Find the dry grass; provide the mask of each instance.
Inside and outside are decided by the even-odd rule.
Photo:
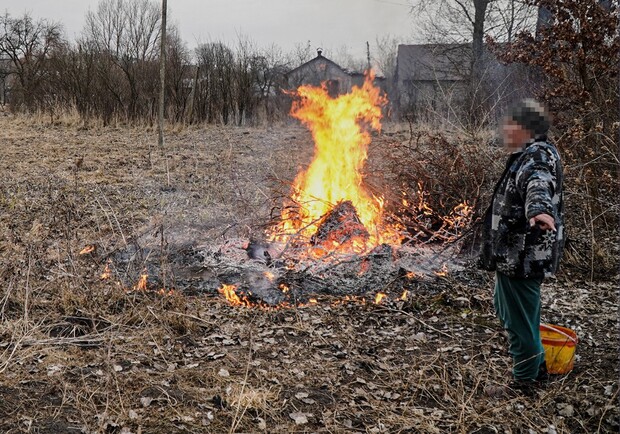
[[[151,234],[153,256],[189,245],[210,243],[234,236],[258,234],[299,165],[307,162],[311,152],[309,133],[295,126],[266,129],[215,128],[170,130],[165,151],[155,148],[156,134],[148,129],[106,128],[50,124],[0,117],[0,141],[3,145],[0,187],[0,431],[53,433],[300,432],[436,433],[553,432],[608,432],[618,430],[618,334],[617,302],[613,282],[590,283],[567,276],[544,287],[543,319],[579,330],[579,360],[572,374],[559,378],[535,396],[498,400],[485,397],[484,386],[505,383],[511,366],[506,343],[492,309],[489,276],[471,270],[429,282],[401,281],[410,292],[410,301],[385,304],[337,303],[326,297],[313,307],[269,311],[232,308],[215,294],[160,296],[153,292],[127,291],[116,282],[135,282],[140,269],[118,270],[113,280],[99,279],[107,258]],[[396,129],[375,139],[375,146],[382,149],[397,141],[408,142],[408,132]],[[82,247],[97,245],[94,255],[78,255]]]

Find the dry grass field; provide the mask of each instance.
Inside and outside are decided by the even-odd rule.
[[[84,127],[2,116],[0,126],[0,431],[4,433],[345,433],[576,433],[619,432],[620,420],[618,405],[618,304],[615,281],[591,282],[566,272],[543,287],[543,321],[575,328],[580,338],[574,370],[530,396],[491,398],[484,393],[484,387],[508,382],[511,364],[506,339],[492,310],[492,276],[470,269],[423,281],[407,280],[397,283],[411,294],[406,301],[387,301],[381,304],[321,296],[315,305],[282,309],[253,309],[230,306],[217,292],[174,291],[174,267],[168,263],[169,277],[156,276],[172,293],[132,290],[140,269],[117,270],[111,279],[100,279],[108,258],[138,244],[166,261],[167,255],[185,248],[260,234],[300,166],[308,163],[313,148],[310,134],[300,126],[178,128],[169,130],[164,151],[156,146],[156,132],[148,128]],[[388,150],[391,143],[408,140],[408,131],[393,127],[373,139],[371,164],[376,150]],[[86,246],[95,246],[92,253],[79,254]]]

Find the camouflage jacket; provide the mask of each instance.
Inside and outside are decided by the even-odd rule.
[[[523,278],[540,278],[552,276],[557,270],[564,243],[563,195],[562,191],[563,175],[560,157],[555,146],[540,139],[527,143],[521,151],[512,154],[507,163],[506,168],[495,188],[491,204],[485,214],[482,232],[482,243],[478,260],[479,267],[491,271],[496,270],[510,277]],[[543,231],[538,226],[530,227],[529,219],[543,212],[554,217],[557,231]]]

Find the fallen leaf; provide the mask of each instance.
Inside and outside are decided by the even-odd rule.
[[[225,354],[221,353],[215,353],[211,352],[213,353],[208,353],[206,357],[207,357],[208,360],[216,360],[225,357]]]
[[[308,416],[312,416],[313,415],[309,413],[296,412],[288,414],[290,415],[288,416],[295,421],[296,425],[302,425],[308,423]]]

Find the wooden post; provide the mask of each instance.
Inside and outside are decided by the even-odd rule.
[[[161,148],[164,144],[164,122],[165,100],[165,79],[166,57],[166,42],[167,0],[162,0],[162,11],[160,49],[160,86],[159,99],[158,122],[158,143]]]

